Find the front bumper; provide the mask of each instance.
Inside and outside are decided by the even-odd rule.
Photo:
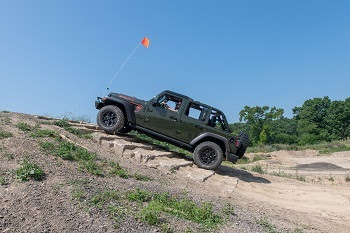
[[[95,108],[97,109],[101,109],[105,104],[102,100],[102,98],[101,97],[97,97],[97,100],[95,102]]]

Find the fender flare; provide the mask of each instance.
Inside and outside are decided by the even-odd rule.
[[[230,148],[228,142],[228,140],[224,137],[213,133],[207,132],[205,133],[204,133],[198,136],[191,141],[190,144],[191,145],[193,146],[204,138],[209,137],[211,137],[219,140],[223,142],[225,146],[225,150],[227,151],[231,150],[228,148]]]
[[[124,108],[125,109],[121,109],[125,112],[128,123],[128,124],[135,125],[136,123],[136,121],[134,109],[134,105],[131,104],[125,101],[111,97],[107,97],[105,101],[104,102],[104,106],[109,105],[113,105]]]

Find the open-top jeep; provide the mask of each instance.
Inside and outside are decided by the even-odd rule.
[[[221,163],[223,158],[234,163],[244,155],[249,142],[248,135],[242,132],[236,136],[231,134],[225,115],[220,110],[194,100],[184,95],[169,91],[164,91],[150,100],[145,101],[132,97],[116,93],[111,93],[107,96],[102,98],[98,97],[95,103],[95,107],[100,110],[97,116],[97,123],[99,127],[109,134],[120,133],[127,133],[133,130],[136,130],[159,140],[168,142],[193,152],[195,164],[199,167],[207,169],[216,169]]]

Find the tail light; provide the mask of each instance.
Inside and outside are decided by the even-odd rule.
[[[238,140],[235,142],[235,146],[238,148],[239,148],[241,143],[240,144],[240,140]]]

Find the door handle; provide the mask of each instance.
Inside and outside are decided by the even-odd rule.
[[[175,121],[177,121],[177,118],[174,116],[170,116],[169,118]]]
[[[149,112],[153,112],[153,109],[149,108],[146,110]]]
[[[196,124],[194,124],[194,128],[195,127],[201,130],[203,129],[200,125]]]
[[[149,118],[145,118],[144,120],[145,122],[149,122]]]

